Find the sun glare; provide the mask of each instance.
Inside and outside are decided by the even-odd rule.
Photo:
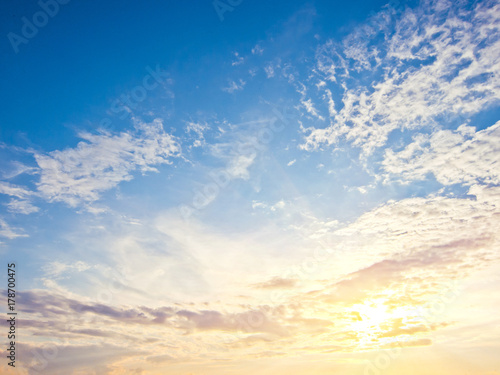
[[[350,329],[356,333],[358,344],[360,348],[367,347],[372,347],[384,343],[386,344],[393,339],[386,337],[384,339],[384,332],[392,330],[395,324],[407,324],[411,325],[415,324],[414,319],[414,312],[407,306],[389,307],[386,303],[386,299],[375,299],[352,305],[350,311],[353,321],[350,325]]]
[[[392,314],[388,311],[387,306],[383,302],[385,301],[376,300],[358,304],[352,305],[352,311],[357,319],[354,324],[355,330],[358,332],[368,334],[375,331],[380,331],[380,325],[392,318]]]

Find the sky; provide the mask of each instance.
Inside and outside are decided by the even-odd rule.
[[[2,316],[8,319],[8,264],[15,263],[15,369],[9,363],[8,323],[3,324],[0,369],[1,374],[100,374],[227,375],[231,374],[316,375],[500,375],[500,235],[500,3],[496,1],[401,0],[305,1],[130,1],[27,0],[0,3],[0,258],[2,262]]]

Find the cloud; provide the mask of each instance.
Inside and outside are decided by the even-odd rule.
[[[235,52],[234,55],[235,59],[232,63],[231,65],[234,66],[240,65],[245,62],[243,61],[245,60],[244,58],[240,56],[238,52]]]
[[[394,342],[388,345],[383,346],[384,350],[385,348],[406,347],[413,347],[428,346],[432,345],[433,341],[431,339],[427,338],[423,338],[421,339],[412,340],[408,340],[402,341],[404,340]]]
[[[272,78],[274,77],[281,72],[282,76],[286,78],[288,76],[290,82],[294,80],[286,74],[288,73],[286,71],[289,67],[290,69],[289,64],[282,64],[282,60],[281,57],[277,57],[270,61],[265,63],[264,69],[267,78]]]
[[[258,310],[247,311],[238,313],[223,314],[217,311],[208,311],[208,310],[196,312],[184,310],[180,310],[176,315],[186,318],[188,325],[181,324],[181,327],[203,331],[206,330],[216,330],[236,332],[247,332],[245,333],[259,332],[275,334],[280,336],[287,335],[288,331],[278,323],[269,320],[269,316],[262,311]]]
[[[267,121],[257,121],[257,126],[242,130],[238,132],[234,132],[225,136],[225,141],[210,145],[210,150],[212,155],[226,162],[225,173],[229,174],[231,179],[239,179],[248,180],[250,176],[249,168],[254,164],[259,153],[263,153],[267,145],[267,139],[263,140],[262,133],[267,135],[270,130],[264,126],[267,125]]]
[[[14,185],[6,182],[0,181],[0,194],[5,194],[19,199],[11,199],[6,205],[9,211],[15,213],[26,214],[30,214],[39,211],[39,208],[33,205],[30,200],[33,197],[37,196],[38,194],[23,187]]]
[[[264,50],[259,44],[258,44],[254,46],[251,51],[253,53],[251,54],[258,55],[262,55]]]
[[[456,131],[446,130],[439,130],[429,135],[419,134],[414,137],[414,141],[397,153],[387,148],[382,164],[384,169],[388,174],[388,178],[395,178],[404,182],[411,180],[425,180],[428,174],[433,174],[442,185],[458,184],[472,185],[476,183],[500,185],[500,162],[498,156],[500,152],[500,121],[494,125],[476,133],[473,127],[462,125]]]
[[[100,135],[94,135],[87,133],[81,133],[80,138],[84,139],[76,148],[54,151],[47,154],[34,154],[42,175],[36,186],[42,197],[50,201],[61,201],[73,207],[99,199],[99,194],[116,186],[121,182],[133,179],[132,172],[138,170],[144,173],[157,170],[151,166],[162,164],[171,164],[170,158],[180,155],[180,147],[174,137],[164,132],[162,121],[158,119],[149,124],[136,121],[135,132],[123,132],[117,135],[106,134]]]
[[[292,288],[297,285],[297,280],[293,279],[288,279],[277,277],[274,278],[266,282],[255,284],[253,286],[254,288],[263,289],[275,289],[288,288]]]
[[[77,261],[71,264],[62,263],[58,261],[54,261],[49,263],[43,267],[44,270],[49,277],[57,277],[64,273],[76,270],[76,271],[81,272],[86,271],[92,267],[86,263],[82,261]]]
[[[28,237],[28,235],[26,234],[21,233],[17,232],[17,228],[13,228],[9,226],[6,221],[0,218],[0,237],[4,237],[10,239],[14,239],[20,237]]]
[[[411,326],[405,326],[402,318],[394,320],[389,330],[387,330],[379,334],[378,337],[382,338],[389,337],[395,337],[405,335],[412,335],[418,333],[425,333],[437,328],[437,326],[430,327],[426,325],[420,324],[415,325]]]
[[[279,274],[295,250],[286,242],[271,243],[270,238],[282,237],[273,232],[269,238],[255,232],[248,237],[229,236],[196,227],[196,222],[186,223],[163,218],[158,224],[167,237],[159,237],[159,246],[175,253],[174,243],[189,254],[189,263],[203,282],[194,286],[202,295],[190,302],[183,290],[164,281],[180,265],[162,253],[151,258],[150,243],[137,240],[135,246],[119,238],[112,238],[110,250],[116,257],[115,267],[128,270],[122,281],[145,291],[154,286],[159,292],[154,299],[131,294],[124,290],[113,296],[113,303],[91,301],[85,298],[43,290],[20,291],[19,298],[29,337],[53,337],[53,332],[61,332],[61,337],[83,345],[96,328],[105,325],[106,329],[97,335],[103,345],[139,345],[152,356],[150,363],[200,359],[209,348],[215,352],[230,348],[236,358],[245,358],[261,351],[273,351],[278,347],[290,354],[300,353],[304,346],[314,355],[330,350],[352,352],[363,345],[363,336],[354,324],[363,324],[363,317],[354,320],[355,304],[378,301],[392,312],[404,307],[405,319],[399,321],[397,315],[381,323],[369,345],[389,346],[398,345],[397,336],[409,337],[402,345],[431,345],[432,341],[425,336],[444,327],[449,321],[440,316],[428,324],[417,321],[417,312],[409,307],[424,307],[452,280],[463,280],[498,259],[495,251],[499,243],[497,232],[499,214],[500,188],[473,185],[468,193],[476,195],[476,200],[439,197],[405,199],[399,202],[389,202],[363,215],[352,223],[339,228],[338,222],[316,220],[309,226],[296,226],[292,229],[311,240],[300,245],[300,254],[308,259],[308,268],[299,276]],[[331,258],[322,259],[312,268],[311,248],[320,240],[332,248]],[[60,275],[75,271],[70,264],[54,263],[50,272]],[[190,275],[183,270],[173,278],[183,278],[178,282],[188,282]],[[167,271],[143,282],[147,276],[157,272],[151,265]],[[274,293],[283,293],[284,297],[277,303],[270,297]],[[81,270],[88,270],[88,264],[74,264]],[[155,242],[154,232],[148,232],[148,240]],[[226,255],[215,258],[214,249]],[[300,267],[297,261],[291,261],[293,269]],[[178,302],[165,303],[165,289],[169,300]],[[273,258],[272,251],[280,254]]]
[[[34,290],[32,291],[19,292],[19,298],[23,301],[20,310],[27,314],[40,315],[47,318],[59,319],[57,317],[65,315],[70,311],[76,315],[88,313],[105,318],[109,318],[123,323],[148,325],[153,324],[164,324],[166,319],[174,315],[174,309],[171,307],[149,308],[144,306],[136,308],[108,306],[102,303],[83,302],[75,298],[71,298],[58,293],[51,292],[43,290]]]
[[[226,169],[232,178],[239,178],[244,180],[248,180],[250,176],[249,172],[249,168],[253,163],[255,159],[256,155],[252,154],[250,155],[240,155],[236,156],[232,159],[230,161]]]
[[[3,194],[15,197],[21,199],[25,199],[35,194],[35,193],[23,187],[14,185],[3,181],[0,181],[0,194]]]
[[[290,359],[314,353],[317,363],[328,363],[327,353],[354,355],[355,348],[369,336],[353,324],[366,322],[353,305],[376,302],[392,313],[407,307],[405,318],[386,319],[367,348],[397,346],[396,337],[408,336],[405,346],[431,346],[430,333],[445,326],[445,318],[438,317],[440,325],[416,323],[412,307],[424,307],[451,280],[462,280],[498,261],[500,188],[484,184],[499,184],[497,164],[498,124],[480,132],[466,125],[454,130],[442,130],[433,121],[442,114],[432,100],[444,100],[443,111],[453,110],[451,102],[457,98],[467,114],[488,106],[494,93],[485,89],[483,96],[474,94],[492,77],[484,76],[463,81],[471,86],[472,97],[443,97],[434,84],[453,82],[469,66],[459,67],[453,78],[444,75],[448,53],[457,46],[450,36],[475,28],[457,17],[457,29],[443,36],[432,34],[454,27],[447,19],[431,27],[434,15],[423,13],[420,27],[412,16],[420,11],[408,10],[396,26],[382,20],[347,38],[339,45],[325,43],[318,53],[326,55],[328,48],[342,48],[333,64],[319,66],[318,90],[302,88],[299,107],[304,109],[304,119],[327,127],[308,130],[317,135],[338,133],[338,138],[310,145],[310,149],[347,140],[369,152],[384,145],[390,130],[430,125],[432,133],[415,135],[410,145],[387,150],[382,165],[388,179],[421,180],[432,172],[442,184],[461,183],[470,186],[466,199],[432,196],[387,202],[344,224],[327,216],[316,218],[314,210],[336,215],[321,205],[300,205],[292,196],[304,189],[287,189],[286,195],[265,196],[266,185],[252,207],[267,209],[254,211],[256,226],[238,231],[241,217],[249,214],[235,205],[228,232],[220,220],[204,226],[195,219],[184,221],[165,214],[152,223],[145,220],[118,233],[107,232],[118,225],[107,218],[99,223],[105,235],[98,237],[91,230],[73,238],[73,254],[92,255],[123,272],[122,284],[137,287],[112,292],[109,301],[97,300],[98,292],[107,292],[105,270],[86,262],[53,261],[42,269],[53,284],[61,277],[68,291],[78,289],[90,298],[33,289],[19,294],[27,343],[65,337],[72,345],[58,345],[61,357],[48,368],[49,373],[68,373],[67,361],[73,361],[77,346],[88,363],[75,362],[80,372],[92,371],[85,366],[96,364],[95,373],[118,373],[116,361],[145,361],[148,372],[151,366],[184,360],[189,363],[271,357],[286,354]],[[133,171],[147,173],[156,165],[165,164],[180,152],[174,139],[153,123],[133,132],[82,136],[83,141],[75,148],[37,156],[42,178],[38,189],[44,198],[76,205],[94,202],[102,193],[133,177]],[[251,137],[238,126],[236,131],[208,149],[226,168],[228,179],[248,179],[259,170],[257,151],[268,146],[245,141]],[[186,132],[194,137],[194,146],[202,146],[207,124],[188,121]],[[18,209],[31,196],[12,185],[2,185],[15,198]],[[492,44],[488,38],[471,59],[478,59]],[[432,59],[424,60],[422,40],[428,41]],[[374,36],[383,32],[390,36],[381,44]],[[254,152],[245,154],[239,146],[254,146]],[[420,89],[430,91],[429,101],[420,95]],[[345,91],[340,95],[333,85],[336,81]],[[272,225],[260,219],[266,214],[272,217]],[[275,304],[274,293],[282,293],[283,298]],[[324,258],[317,258],[316,248],[323,249]],[[439,79],[432,81],[426,74],[436,73]],[[365,204],[368,194],[355,197]],[[312,161],[321,170],[323,159]],[[382,76],[370,75],[377,68]],[[450,51],[438,50],[443,43]],[[310,80],[318,78],[316,70]]]
[[[158,355],[154,356],[150,356],[145,359],[148,361],[154,363],[159,363],[170,362],[175,360],[175,358],[169,355]]]
[[[296,90],[301,94],[301,103],[305,108],[307,112],[316,118],[322,121],[326,120],[325,119],[324,117],[320,115],[318,111],[315,107],[311,99],[309,97],[307,100],[307,89],[305,85],[301,83],[299,83],[300,87]]]
[[[494,36],[500,33],[500,5],[494,2],[481,2],[468,11],[458,3],[447,2],[449,6],[443,7],[440,1],[424,1],[419,7],[399,13],[389,9],[376,15],[365,25],[356,30],[341,43],[329,41],[319,47],[316,56],[318,70],[335,89],[342,92],[342,107],[336,114],[327,95],[328,106],[332,115],[331,125],[324,128],[309,127],[301,149],[314,150],[323,145],[336,145],[344,141],[362,149],[363,155],[369,155],[386,144],[389,134],[395,130],[415,130],[427,127],[437,127],[447,124],[452,125],[462,117],[469,117],[498,103],[500,98],[500,78],[498,67],[498,60],[500,56],[500,40]],[[303,105],[308,106],[307,101]]]
[[[10,212],[24,214],[29,214],[40,211],[39,210],[39,208],[33,205],[27,200],[23,200],[11,199],[7,204],[8,209]]]
[[[240,79],[238,84],[237,82],[233,80],[229,81],[229,86],[222,88],[222,90],[231,94],[235,92],[243,89],[246,83],[246,82],[241,79]]]
[[[441,197],[411,198],[385,204],[360,216],[355,222],[343,228],[329,232],[318,238],[333,249],[332,256],[326,264],[332,264],[331,272],[338,272],[338,280],[311,294],[311,298],[322,299],[328,304],[341,305],[356,303],[372,298],[384,298],[388,306],[424,304],[429,297],[447,288],[451,281],[463,279],[490,266],[499,260],[495,250],[500,243],[496,228],[500,223],[500,188],[474,185],[468,193],[476,195],[476,199],[462,199]]]
[[[209,129],[209,125],[205,122],[203,122],[205,123],[188,121],[187,123],[186,121],[187,126],[186,127],[186,133],[191,134],[189,133],[193,133],[196,135],[197,139],[196,138],[193,144],[193,147],[199,147],[204,145],[205,143],[204,132]]]
[[[267,78],[273,78],[275,75],[275,66],[274,68],[271,64],[265,67],[264,68]]]
[[[35,174],[38,172],[38,168],[32,167],[30,167],[18,161],[12,161],[11,163],[1,166],[6,169],[1,171],[0,172],[1,174],[3,179],[11,179],[25,173],[28,174]]]
[[[160,326],[174,330],[178,335],[197,331],[223,331],[235,333],[242,332],[248,333],[259,332],[282,336],[288,334],[284,317],[279,311],[261,307],[253,308],[246,307],[233,312],[206,310],[187,309],[175,306],[163,306],[152,308],[145,306],[112,306],[99,303],[88,303],[75,298],[71,298],[52,292],[40,290],[19,292],[19,298],[22,303],[20,309],[28,318],[27,325],[39,335],[49,334],[49,330],[66,327],[62,332],[84,335],[89,335],[88,329],[94,329],[96,322],[104,323],[108,322],[107,326],[110,331],[106,333],[105,337],[115,337],[127,326]]]
[[[95,344],[77,345],[72,344],[62,345],[54,344],[46,345],[18,343],[17,348],[19,357],[23,358],[25,367],[28,369],[28,374],[38,374],[40,373],[58,375],[65,375],[71,373],[90,373],[98,375],[105,375],[110,373],[110,365],[117,361],[145,354],[143,350],[136,348],[130,349],[122,346],[114,345],[108,345],[104,346]]]

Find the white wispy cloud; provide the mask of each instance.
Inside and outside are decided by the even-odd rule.
[[[11,199],[6,205],[7,205],[9,211],[15,213],[25,214],[29,214],[40,211],[39,210],[39,208],[33,205],[30,201],[26,200]]]
[[[193,143],[193,147],[199,147],[204,145],[205,143],[205,139],[204,135],[205,131],[209,129],[209,125],[205,122],[199,122],[187,121],[186,124],[187,124],[186,129],[186,133],[194,133],[197,137]]]
[[[234,59],[231,65],[234,66],[241,65],[245,60],[244,58],[240,56],[238,52],[235,52],[234,55],[235,61]]]
[[[230,179],[242,179],[247,180],[250,176],[249,169],[255,161],[257,156],[256,150],[252,143],[247,142],[244,140],[236,140],[230,143],[223,142],[211,145],[210,149],[212,154],[219,159],[224,160],[226,164],[224,172],[227,173]]]
[[[27,174],[33,174],[37,173],[38,169],[37,168],[28,166],[18,161],[14,161],[5,167],[7,169],[1,172],[3,180],[4,179],[10,179],[22,174],[26,173]]]
[[[269,289],[292,288],[297,284],[297,280],[293,279],[286,279],[278,277],[277,277],[272,278],[272,279],[262,283],[257,283],[252,286],[256,288]]]
[[[229,85],[226,87],[222,88],[222,91],[224,91],[232,94],[233,93],[235,92],[243,89],[246,83],[246,82],[241,79],[240,78],[238,82],[231,80],[229,81]]]
[[[228,164],[227,169],[228,173],[234,178],[238,178],[248,180],[250,176],[249,172],[249,168],[254,162],[256,156],[254,153],[249,155],[238,155],[231,159]]]
[[[77,261],[71,264],[64,263],[57,261],[53,261],[53,262],[46,264],[43,268],[47,276],[52,277],[57,277],[67,272],[79,272],[86,271],[92,267],[85,262],[81,261]]]
[[[317,70],[337,88],[343,90],[342,107],[334,116],[331,125],[325,128],[311,128],[301,147],[307,150],[317,149],[322,144],[331,145],[344,141],[361,148],[366,156],[386,144],[389,133],[396,129],[417,129],[428,126],[434,127],[443,122],[452,122],[461,116],[469,116],[489,107],[500,99],[500,80],[499,73],[500,40],[494,36],[500,32],[500,5],[493,2],[481,2],[471,10],[466,10],[454,3],[446,2],[448,6],[439,1],[425,1],[418,8],[405,10],[401,15],[390,10],[379,13],[371,19],[369,24],[359,28],[340,43],[330,41],[317,48]]]
[[[107,134],[97,135],[82,132],[79,136],[85,141],[80,142],[75,148],[43,154],[38,153],[34,156],[40,168],[41,174],[37,187],[42,197],[50,201],[59,201],[64,202],[73,207],[85,202],[91,202],[99,199],[99,194],[116,186],[123,181],[127,181],[133,179],[132,172],[138,170],[144,173],[157,170],[152,166],[163,164],[171,164],[171,158],[179,155],[180,147],[174,137],[164,132],[161,119],[148,124],[136,121],[135,130],[120,133],[116,135]]]
[[[259,44],[258,44],[254,46],[251,51],[253,53],[251,54],[258,55],[262,55],[262,54],[264,50]]]
[[[271,78],[275,76],[275,67],[274,69],[273,65],[269,65],[265,67],[264,66],[264,70],[266,74],[267,78]]]
[[[21,199],[25,199],[32,196],[36,194],[32,191],[29,190],[24,187],[11,184],[7,182],[1,181],[0,182],[0,194],[4,194],[7,195]]]
[[[391,264],[390,268],[397,273],[402,284],[406,278],[409,282],[413,274],[416,278],[425,275],[440,284],[469,275],[499,260],[495,250],[500,240],[495,228],[498,224],[500,189],[496,187],[474,185],[469,190],[469,195],[474,195],[477,199],[463,199],[442,197],[412,198],[390,202],[363,214],[353,223],[334,231],[328,230],[316,238],[334,250],[331,262],[338,276],[350,268],[355,272],[366,269],[371,278],[374,271],[387,288],[394,282],[398,281],[387,268],[382,267],[376,272],[371,266],[375,264]],[[358,283],[365,285],[355,293],[365,294],[371,284]],[[339,294],[339,301],[348,296]],[[412,287],[418,288],[418,284],[411,282]]]
[[[382,164],[390,179],[396,179],[404,182],[411,180],[424,180],[428,174],[432,173],[441,184],[447,185],[459,183],[469,185],[479,182],[485,184],[500,184],[500,121],[492,126],[476,133],[474,127],[463,125],[456,130],[439,130],[429,135],[419,134],[414,137],[414,141],[408,145],[403,150],[396,152],[387,148]]]
[[[28,237],[28,235],[23,233],[20,233],[17,228],[12,228],[6,221],[1,218],[0,219],[0,237],[4,237],[10,239],[14,239],[20,237]]]
[[[22,186],[19,186],[8,183],[9,182],[0,181],[0,194],[8,195],[13,197],[9,202],[5,204],[10,212],[24,214],[29,214],[40,211],[38,210],[40,209],[32,204],[31,199],[39,195],[37,192],[34,192]]]
[[[322,121],[326,120],[325,119],[322,115],[320,115],[313,102],[311,98],[307,98],[307,89],[305,85],[301,83],[299,83],[299,87],[300,86],[297,90],[301,95],[301,103],[309,114]]]

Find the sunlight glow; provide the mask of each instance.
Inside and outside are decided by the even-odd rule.
[[[360,304],[353,305],[352,310],[353,315],[357,317],[357,321],[353,324],[353,329],[358,332],[367,335],[375,331],[380,331],[380,325],[392,318],[392,314],[388,310],[383,300],[374,300]]]

